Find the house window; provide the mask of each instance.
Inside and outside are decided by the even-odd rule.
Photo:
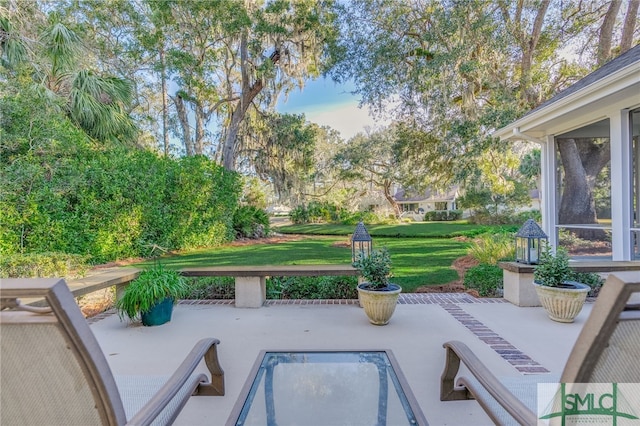
[[[631,159],[632,189],[633,195],[632,204],[633,208],[631,234],[632,254],[632,259],[640,259],[640,108],[630,112],[630,127]]]
[[[435,202],[435,209],[438,210],[447,210],[447,202]]]
[[[418,209],[418,204],[416,203],[403,203],[402,206],[404,212],[410,212],[417,211]]]
[[[559,244],[567,249],[571,256],[602,256],[611,257],[611,226],[610,131],[608,119],[556,136],[558,162],[557,192],[558,238]]]

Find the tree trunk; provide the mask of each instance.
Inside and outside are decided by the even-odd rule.
[[[206,120],[204,112],[201,105],[197,102],[195,102],[194,105],[196,124],[196,132],[194,144],[194,149],[195,155],[204,155],[204,150],[205,126]]]
[[[168,121],[168,98],[166,78],[166,70],[165,63],[164,50],[162,47],[159,52],[159,56],[161,65],[161,80],[162,102],[162,125],[163,141],[164,155],[167,156],[169,155],[169,144]]]
[[[632,47],[633,37],[638,16],[638,12],[640,5],[640,1],[636,0],[631,0],[629,3],[623,27],[622,35],[620,45],[620,54],[624,53]]]
[[[396,218],[400,218],[401,214],[400,208],[399,205],[396,200],[392,197],[391,190],[391,182],[389,181],[384,181],[383,186],[383,192],[386,199],[389,203],[393,209]]]
[[[247,47],[247,34],[243,32],[240,47],[241,75],[242,79],[240,100],[233,110],[231,120],[223,146],[222,153],[223,167],[228,170],[235,170],[237,139],[239,132],[240,126],[251,103],[264,87],[262,79],[258,79],[252,84],[250,83],[249,66]],[[273,64],[277,64],[280,58],[280,54],[277,49],[272,54],[268,60],[271,60]]]
[[[181,125],[183,134],[183,141],[185,148],[187,156],[194,156],[194,149],[191,137],[191,132],[188,117],[188,113],[185,105],[184,100],[180,94],[177,94],[174,99],[178,115],[179,121]]]
[[[599,66],[610,60],[613,35],[613,30],[618,12],[621,5],[621,0],[612,0],[606,13],[600,30],[597,54],[597,60]]]
[[[559,224],[597,224],[597,216],[593,194],[597,175],[608,162],[610,157],[609,144],[597,145],[590,139],[560,139],[557,144],[564,169],[564,183],[559,214]],[[571,231],[579,237],[591,240],[604,239],[605,233],[601,230],[593,230],[577,229]]]
[[[521,60],[521,75],[520,80],[522,91],[526,101],[529,106],[534,106],[540,102],[538,98],[539,94],[531,86],[531,68],[533,61],[533,57],[539,41],[545,16],[549,7],[550,0],[545,0],[540,3],[530,36],[527,40],[523,36],[522,45],[523,52]],[[521,19],[518,15],[516,19]]]

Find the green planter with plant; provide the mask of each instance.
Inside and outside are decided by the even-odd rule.
[[[115,304],[121,319],[128,317],[130,321],[135,321],[139,317],[144,325],[161,325],[171,320],[173,306],[189,289],[185,278],[177,271],[165,268],[160,263],[156,263],[152,268],[142,272],[137,279],[131,282],[126,288],[122,297]]]
[[[573,322],[575,318],[581,311],[591,286],[571,280],[573,273],[569,265],[569,257],[565,248],[558,247],[554,253],[550,245],[541,254],[539,263],[534,268],[534,287],[542,305],[551,319],[560,322]]]
[[[375,325],[387,325],[395,310],[398,298],[402,290],[400,286],[390,283],[391,271],[391,259],[388,249],[384,248],[380,250],[374,250],[367,256],[360,255],[353,263],[354,267],[359,270],[365,281],[358,285],[358,293],[360,302],[371,323]]]

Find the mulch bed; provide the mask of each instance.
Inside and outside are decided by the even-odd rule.
[[[464,275],[468,269],[478,265],[477,260],[470,256],[465,256],[455,260],[452,265],[452,267],[458,274],[458,279],[447,284],[432,286],[434,285],[426,285],[417,288],[415,292],[418,293],[458,293],[467,292],[475,297],[479,297],[476,290],[471,290],[467,291],[464,287],[463,283]]]

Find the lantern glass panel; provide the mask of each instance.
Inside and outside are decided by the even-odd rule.
[[[372,246],[372,239],[363,223],[364,222],[359,222],[352,236],[351,242],[352,250],[352,261],[356,261],[360,257],[367,257],[371,254]]]

